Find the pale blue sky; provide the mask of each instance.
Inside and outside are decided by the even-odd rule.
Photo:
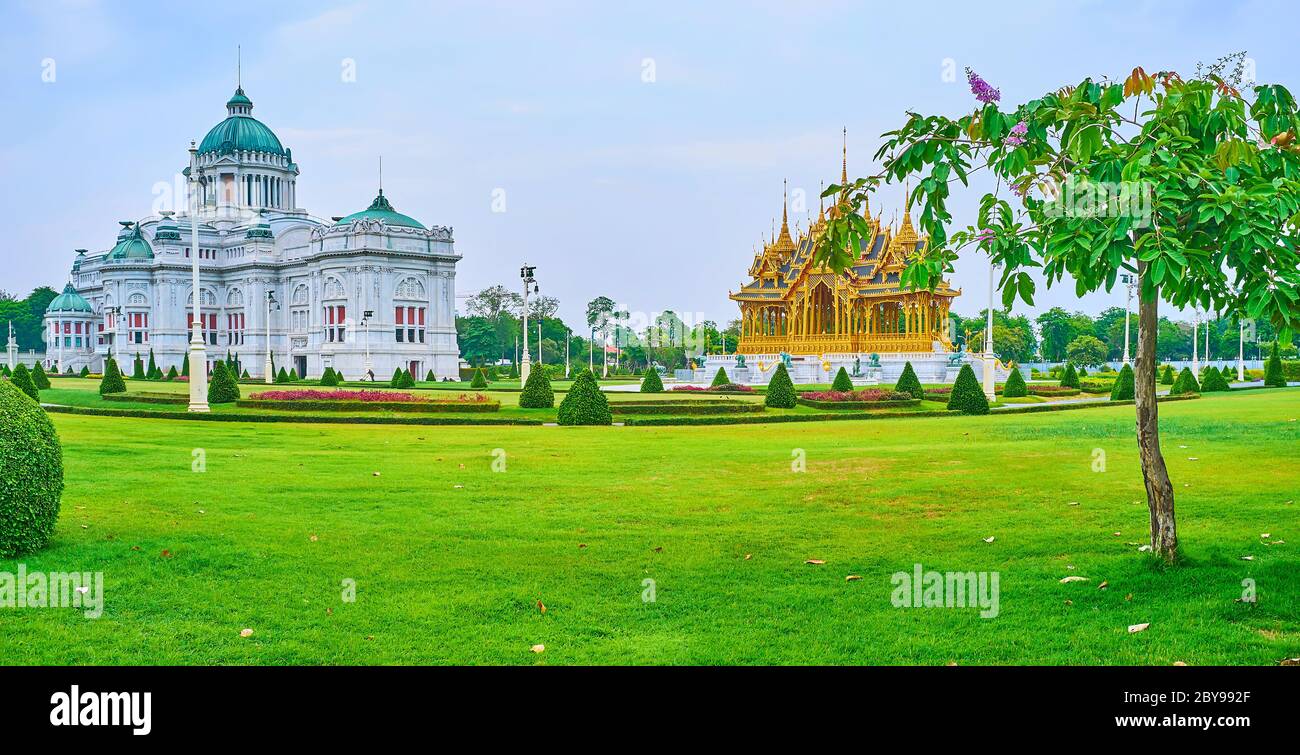
[[[149,214],[155,182],[171,180],[187,161],[186,146],[225,116],[224,103],[234,89],[236,44],[243,45],[243,83],[259,118],[278,133],[301,167],[298,204],[323,217],[361,210],[375,194],[377,157],[383,154],[385,192],[399,210],[430,224],[452,225],[463,258],[457,278],[461,294],[500,282],[514,286],[520,261],[535,263],[543,292],[560,298],[562,317],[577,325],[586,301],[603,294],[645,313],[671,309],[725,322],[737,314],[726,292],[739,286],[757,240],[779,213],[783,177],[815,207],[818,181],[838,178],[841,125],[849,129],[849,173],[871,172],[879,134],[902,123],[907,108],[961,114],[973,103],[959,69],[971,65],[1015,103],[1090,75],[1121,75],[1133,67],[1186,70],[1234,50],[1248,50],[1260,79],[1300,88],[1299,11],[1283,2],[1042,2],[995,6],[966,3],[821,3],[401,2],[373,0],[349,3],[223,2],[194,15],[183,3],[5,0],[0,7],[0,93],[8,113],[0,122],[0,192],[9,222],[0,255],[0,287],[22,295],[36,285],[62,286],[75,248],[106,249],[120,221]],[[966,291],[955,309],[969,315],[985,306],[986,261],[973,255],[959,262],[953,283]],[[1041,296],[1038,303],[1094,311],[1123,301],[1119,292],[1078,301],[1067,284]],[[889,187],[873,206],[892,215],[901,191]],[[971,220],[974,193],[954,206],[960,224]],[[505,189],[506,213],[492,212],[493,189]],[[356,61],[356,83],[342,81],[344,59]],[[957,65],[957,82],[942,81],[945,58]],[[43,60],[55,61],[55,82],[42,82]],[[655,82],[642,81],[645,59],[654,60]]]

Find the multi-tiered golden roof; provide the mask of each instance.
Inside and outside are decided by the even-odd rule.
[[[906,210],[898,230],[872,217],[869,205],[862,212],[873,231],[847,271],[837,274],[823,266],[810,263],[815,242],[825,230],[828,214],[823,205],[810,229],[791,235],[787,211],[783,206],[780,231],[756,254],[748,272],[753,280],[729,296],[740,305],[742,325],[738,351],[743,354],[775,354],[784,352],[795,355],[932,352],[937,342],[945,351],[953,348],[949,337],[948,314],[952,300],[961,293],[942,281],[934,291],[902,289],[898,279],[909,257],[924,250],[927,239],[919,237]],[[828,212],[832,218],[849,209],[842,196]],[[841,185],[847,185],[847,155],[844,151]]]

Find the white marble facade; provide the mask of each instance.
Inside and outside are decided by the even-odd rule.
[[[262,377],[268,338],[276,369],[283,367],[314,378],[331,366],[348,380],[363,379],[369,366],[378,380],[388,380],[396,368],[410,369],[417,379],[457,377],[459,352],[455,327],[455,272],[458,259],[450,226],[427,226],[395,210],[381,190],[365,210],[324,222],[296,206],[298,166],[270,129],[251,117],[252,105],[240,88],[227,104],[228,117],[208,133],[183,173],[201,179],[199,221],[200,304],[210,361],[234,354],[251,377]],[[47,333],[62,332],[64,321],[89,332],[82,338],[50,342],[47,359],[62,371],[100,370],[110,352],[128,374],[135,354],[146,360],[151,349],[161,370],[181,365],[187,351],[192,294],[191,221],[187,211],[122,222],[115,246],[95,255],[79,249],[69,277],[75,294],[46,315]],[[86,301],[88,313],[78,312],[77,295]]]

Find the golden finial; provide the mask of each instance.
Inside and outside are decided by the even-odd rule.
[[[842,172],[841,185],[846,186],[848,182],[847,177],[847,128],[844,126],[842,133]]]

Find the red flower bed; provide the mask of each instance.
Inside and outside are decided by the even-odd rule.
[[[305,389],[296,390],[272,390],[251,394],[248,399],[255,400],[282,401],[328,401],[332,400],[345,401],[386,402],[429,402],[429,398],[410,393],[372,390],[338,390],[328,391]],[[481,394],[474,394],[474,398],[461,393],[459,398],[463,401],[482,401],[487,398]]]
[[[911,394],[884,389],[864,389],[856,391],[822,391],[804,392],[800,394],[801,398],[817,401],[848,402],[866,402],[912,400]]]

